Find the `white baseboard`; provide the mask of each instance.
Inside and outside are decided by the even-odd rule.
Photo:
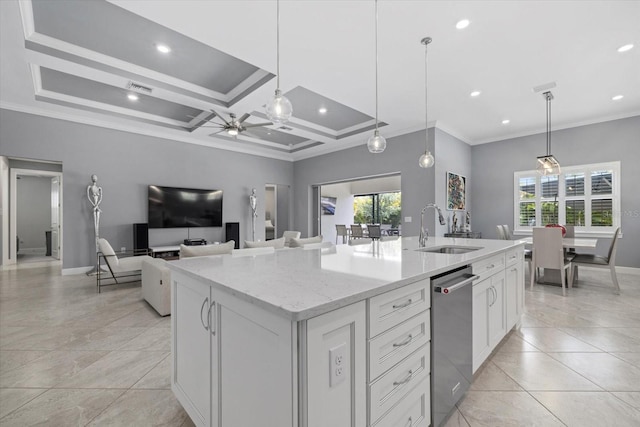
[[[95,267],[93,266],[88,266],[88,267],[64,268],[62,270],[62,274],[63,276],[68,275],[74,275],[85,274],[90,271]]]
[[[616,272],[620,273],[636,275],[640,275],[640,268],[628,267],[620,266],[616,266]],[[580,265],[580,269],[584,269],[596,271],[602,271],[603,269],[604,268],[591,267],[584,265]]]
[[[26,254],[33,255],[45,255],[46,253],[46,249],[45,247],[39,248],[22,248],[18,251],[18,255],[28,255]]]

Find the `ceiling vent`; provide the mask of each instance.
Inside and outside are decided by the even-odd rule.
[[[291,131],[294,129],[286,126],[280,126],[278,129],[286,131]]]
[[[128,89],[148,94],[151,94],[153,89],[149,87],[136,83],[130,80],[126,86],[127,90]]]

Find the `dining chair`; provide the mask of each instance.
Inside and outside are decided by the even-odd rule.
[[[620,289],[617,278],[615,267],[615,260],[617,248],[617,242],[620,230],[618,227],[614,233],[614,234],[608,253],[607,257],[591,254],[584,254],[576,253],[572,260],[572,264],[576,270],[579,265],[600,268],[609,268],[611,275],[613,284],[615,288],[614,292],[620,295]]]
[[[499,240],[506,240],[504,229],[502,225],[497,225],[496,228]]]
[[[363,238],[364,238],[363,230],[361,225],[359,224],[352,224],[350,228],[351,230],[350,240],[354,239]]]
[[[568,277],[569,288],[571,287],[573,278],[571,266],[572,258],[565,258],[562,239],[562,231],[558,228],[535,227],[533,230],[533,250],[531,267],[530,272],[530,288],[533,289],[534,281],[534,271],[538,268],[544,268],[560,270],[561,276],[561,283],[563,296],[567,296],[565,288],[567,280],[566,271],[569,270]]]
[[[336,224],[336,244],[338,244],[338,239],[341,235],[342,237],[342,243],[345,244],[348,236],[348,230],[346,226],[347,225],[340,224]]]
[[[502,226],[504,234],[504,239],[507,240],[512,240],[512,234],[511,234],[509,226],[506,224],[502,225]]]
[[[372,240],[376,240],[380,239],[381,235],[381,229],[380,225],[370,224],[367,225],[368,233],[368,237],[372,239]]]

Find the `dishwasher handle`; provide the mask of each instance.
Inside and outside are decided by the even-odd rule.
[[[463,280],[452,285],[444,287],[440,286],[434,286],[434,292],[444,294],[446,295],[451,293],[458,289],[463,287],[469,284],[480,277],[476,275],[472,275]]]

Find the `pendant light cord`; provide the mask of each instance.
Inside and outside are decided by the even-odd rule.
[[[429,145],[428,124],[428,99],[427,68],[427,63],[428,65],[427,59],[428,45],[428,41],[425,45],[425,124],[426,146],[426,152],[429,152]]]
[[[277,82],[277,89],[280,89],[279,81],[280,73],[279,62],[280,64],[280,15],[279,0],[277,0],[277,76],[276,74]]]
[[[378,132],[378,0],[376,0],[375,3],[375,87],[375,102],[376,106],[375,117],[375,128]]]
[[[551,113],[551,94],[547,93],[546,99],[547,97],[547,155],[548,157],[551,153],[550,154],[551,148],[551,129],[550,125]]]

